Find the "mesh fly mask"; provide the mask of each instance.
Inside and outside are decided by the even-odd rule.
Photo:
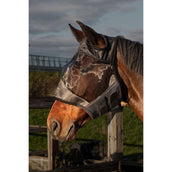
[[[104,36],[106,44],[106,48],[97,48],[92,45],[85,39],[81,42],[79,47],[78,52],[69,63],[65,66],[63,70],[63,74],[62,78],[59,83],[56,92],[56,96],[55,94],[56,99],[65,103],[74,105],[79,107],[86,111],[90,117],[94,119],[108,112],[112,112],[113,114],[117,112],[123,110],[120,103],[122,99],[122,93],[121,88],[114,69],[114,65],[116,62],[117,37],[115,38]],[[73,75],[75,74],[73,69],[80,63],[79,69],[80,77],[82,77],[82,75],[86,75],[90,73],[94,73],[94,75],[100,80],[97,82],[100,82],[103,75],[108,78],[108,83],[104,91],[93,100],[89,101],[80,96],[75,93],[78,92],[74,89],[74,80],[72,84],[69,80],[73,71]],[[96,61],[96,63],[92,63],[88,61],[88,64],[83,65],[83,61],[86,55],[90,60]],[[97,71],[94,70],[97,66],[100,69]],[[114,71],[109,74],[108,70]],[[75,79],[73,77],[70,81]]]

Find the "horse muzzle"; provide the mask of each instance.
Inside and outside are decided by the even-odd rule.
[[[55,119],[53,118],[48,121],[49,125],[48,123],[48,128],[50,132],[51,136],[52,134],[53,139],[58,140],[63,142],[66,141],[70,141],[74,139],[75,139],[76,135],[76,131],[75,133],[76,128],[74,123],[72,122],[71,121],[69,125],[66,125],[70,127],[66,127],[68,128],[64,130],[63,128],[63,131],[60,123],[61,122],[59,122]]]

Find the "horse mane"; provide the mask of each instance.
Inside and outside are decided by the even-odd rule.
[[[118,49],[120,52],[122,56],[122,60],[125,65],[126,65],[129,70],[130,68],[130,70],[140,74],[141,75],[143,75],[143,44],[142,44],[138,42],[128,40],[123,37],[119,36],[117,37],[116,37],[118,41]]]

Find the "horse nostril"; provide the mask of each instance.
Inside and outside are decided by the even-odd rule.
[[[51,124],[51,130],[54,131],[55,131],[58,126],[57,122],[53,121]]]
[[[57,136],[59,134],[60,130],[60,123],[58,121],[54,120],[53,120],[50,125],[50,129],[53,133],[53,134]]]

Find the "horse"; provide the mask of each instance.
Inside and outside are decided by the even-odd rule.
[[[96,118],[105,113],[110,111],[114,113],[118,111],[122,111],[122,106],[126,104],[130,106],[140,119],[143,121],[143,44],[138,42],[129,40],[121,36],[111,37],[98,33],[90,27],[79,21],[75,21],[80,25],[81,30],[76,29],[70,23],[69,26],[74,36],[79,43],[78,51],[74,56],[69,64],[64,67],[63,76],[58,85],[54,103],[49,113],[47,120],[47,126],[54,139],[62,141],[69,141],[75,139],[77,134],[77,131],[91,119]]]

